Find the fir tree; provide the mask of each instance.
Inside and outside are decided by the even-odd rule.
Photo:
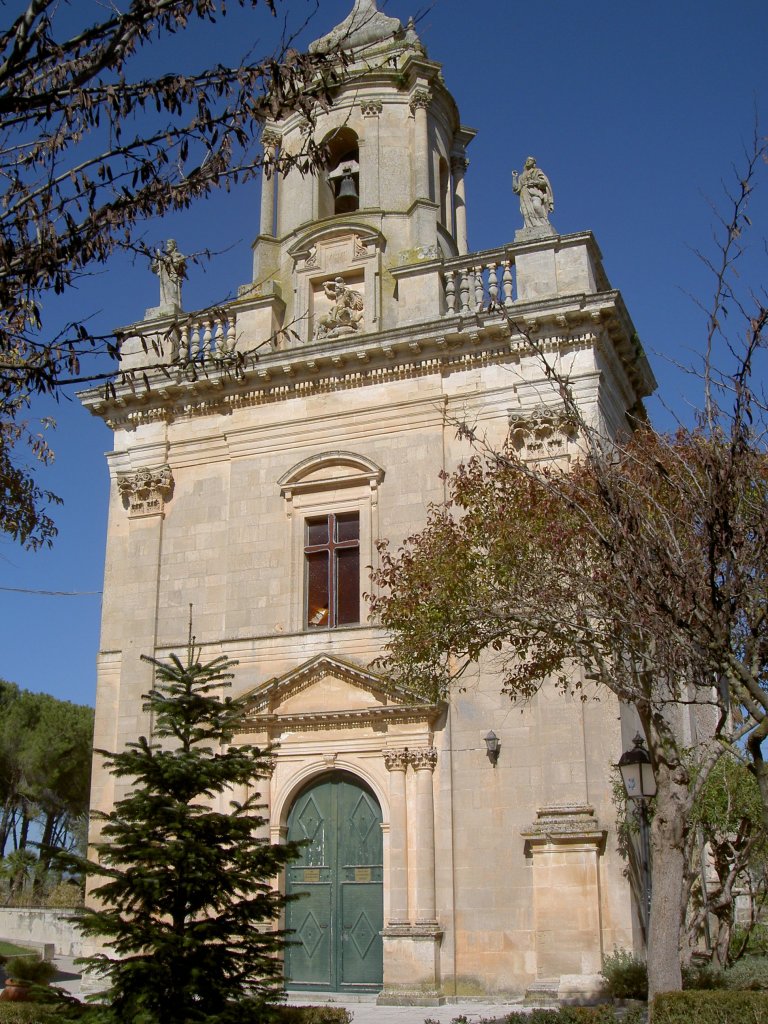
[[[173,654],[167,663],[145,657],[156,669],[155,687],[143,698],[154,723],[152,742],[143,736],[120,753],[101,752],[112,775],[133,781],[130,794],[116,802],[111,813],[98,815],[103,824],[97,850],[99,863],[88,863],[88,873],[106,879],[93,891],[99,903],[85,912],[79,923],[84,934],[100,939],[109,950],[83,959],[86,966],[109,979],[107,1018],[125,1024],[180,1024],[229,1021],[239,1001],[251,996],[266,1002],[277,995],[282,966],[279,956],[285,937],[274,925],[286,899],[273,886],[273,878],[297,851],[293,845],[273,845],[256,835],[266,821],[258,812],[259,793],[253,792],[242,804],[230,799],[228,813],[214,809],[218,797],[252,783],[270,771],[270,752],[251,745],[229,746],[243,710],[220,691],[231,684],[233,662],[222,656],[202,665],[191,637],[185,665]]]

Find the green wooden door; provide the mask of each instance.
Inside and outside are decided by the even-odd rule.
[[[295,932],[286,953],[286,983],[290,989],[322,991],[378,991],[382,984],[382,942],[380,933],[383,926],[381,811],[377,801],[369,789],[347,774],[333,773],[304,790],[293,805],[288,820],[288,839],[306,842],[301,857],[287,868],[287,893],[301,893],[287,908],[287,927]]]

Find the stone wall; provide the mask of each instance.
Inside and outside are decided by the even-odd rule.
[[[71,918],[78,913],[76,909],[7,908],[0,908],[0,937],[8,941],[41,949],[47,957],[46,945],[53,944],[56,956],[76,957],[82,954],[82,939]]]

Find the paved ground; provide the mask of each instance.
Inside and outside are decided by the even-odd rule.
[[[353,1001],[332,998],[325,1001],[332,1005],[343,1006],[353,1014],[353,1024],[421,1024],[428,1018],[441,1024],[450,1024],[456,1017],[464,1016],[470,1024],[475,1024],[484,1019],[501,1017],[515,1009],[522,1009],[520,1003],[493,1004],[477,1002],[449,1004],[429,1007],[382,1007],[375,1004],[375,995],[358,997]],[[72,959],[58,956],[54,962],[60,973],[54,982],[74,995],[80,995],[80,974]],[[287,1001],[301,1003],[317,1003],[321,1001],[314,997],[302,997]]]

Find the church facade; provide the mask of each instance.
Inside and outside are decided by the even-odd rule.
[[[304,992],[378,992],[380,1002],[431,1004],[460,996],[500,997],[540,989],[574,996],[595,990],[604,952],[636,944],[636,923],[617,845],[610,773],[627,742],[615,701],[570,701],[546,686],[524,709],[512,709],[489,663],[445,702],[427,703],[372,668],[387,639],[366,611],[378,538],[397,543],[423,525],[427,503],[443,499],[442,471],[451,472],[470,452],[453,424],[468,418],[495,443],[512,434],[532,459],[568,460],[572,445],[529,339],[535,336],[569,374],[585,415],[611,436],[655,385],[620,295],[610,287],[591,233],[558,235],[548,222],[549,183],[530,160],[516,184],[526,221],[514,241],[483,252],[468,252],[465,190],[466,150],[475,133],[462,124],[438,64],[428,58],[413,28],[378,12],[372,0],[357,0],[350,17],[315,47],[341,42],[352,51],[348,75],[331,108],[312,124],[295,115],[265,128],[262,142],[275,173],[264,179],[251,280],[226,307],[195,316],[181,310],[179,252],[160,262],[161,303],[123,333],[123,368],[149,374],[150,390],[117,384],[112,398],[95,389],[81,397],[114,431],[95,746],[113,750],[151,730],[140,699],[153,683],[143,653],[162,658],[185,644],[189,604],[203,658],[224,654],[238,661],[232,692],[248,708],[241,741],[276,744],[274,773],[262,782],[271,842],[303,838],[305,852],[279,883],[303,895],[287,912],[296,939],[286,954],[286,986]],[[278,173],[280,154],[301,152],[309,133],[328,150],[325,174]],[[91,806],[108,810],[119,784],[96,767]],[[170,377],[153,372],[158,350],[172,367]],[[500,748],[489,758],[485,736],[493,732]]]

